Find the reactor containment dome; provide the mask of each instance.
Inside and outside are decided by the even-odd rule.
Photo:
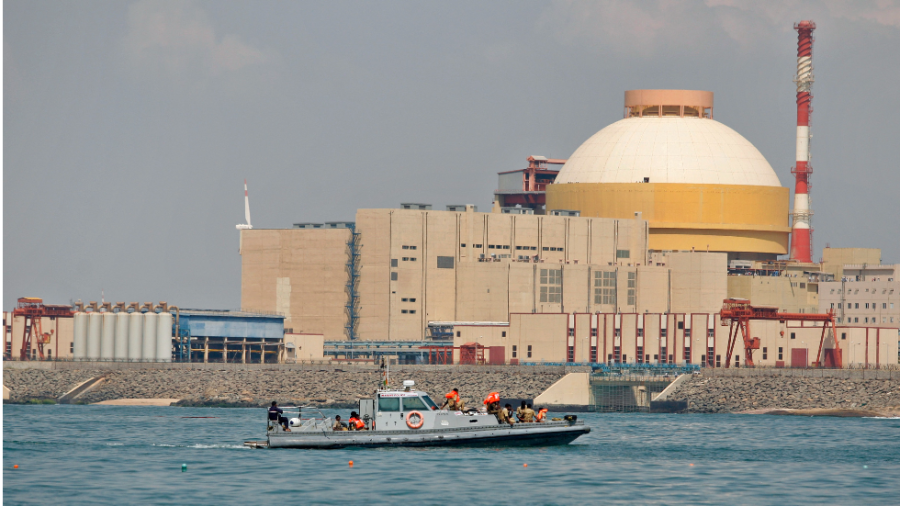
[[[553,184],[547,187],[547,209],[580,210],[583,217],[632,218],[638,216],[649,221],[649,249],[660,251],[689,250],[727,252],[731,258],[768,259],[787,253],[789,233],[789,189],[782,187],[776,174],[759,150],[737,132],[713,119],[713,92],[688,90],[633,90],[625,92],[625,118],[602,129],[582,144],[566,162]]]

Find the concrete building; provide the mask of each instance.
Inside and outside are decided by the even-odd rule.
[[[648,254],[647,222],[639,219],[615,219],[523,214],[479,213],[470,208],[465,211],[437,211],[425,209],[359,209],[355,223],[339,229],[304,228],[242,231],[242,307],[283,313],[288,332],[322,333],[328,341],[346,339],[352,326],[348,308],[353,304],[359,320],[352,330],[359,339],[373,341],[424,340],[430,321],[508,321],[510,313],[619,312],[706,312],[718,310],[727,294],[725,254],[692,252]],[[349,259],[358,254],[358,273],[351,277]]]
[[[279,314],[238,311],[184,309],[179,312],[180,326],[189,350],[189,359],[193,362],[274,363],[284,361],[284,317]],[[179,339],[175,338],[176,358],[177,360]]]
[[[728,274],[728,297],[751,300],[756,305],[777,307],[781,312],[800,313],[816,313],[819,309],[819,299],[818,294],[820,282],[833,280],[831,273],[823,272],[821,264],[778,261],[758,262],[760,261],[733,260],[729,263]]]
[[[74,323],[71,317],[49,317],[41,317],[41,329],[46,336],[43,345],[45,360],[72,360],[74,351],[73,345],[74,333]],[[3,313],[4,335],[5,339],[4,360],[19,360],[22,347],[23,335],[25,328],[25,316],[14,316],[12,311]],[[33,343],[27,353],[31,360],[39,360],[37,345]]]
[[[789,189],[782,187],[778,177],[761,153],[738,133],[713,119],[713,92],[674,90],[632,90],[625,93],[625,118],[601,130],[586,141],[571,155],[552,184],[546,187],[547,209],[579,210],[582,216],[624,219],[639,213],[649,223],[649,248],[660,251],[693,249],[728,253],[730,259],[772,260],[787,252],[789,232]]]
[[[454,327],[454,346],[459,347],[471,342],[489,349],[502,346],[505,356],[518,363],[546,363],[585,362],[668,364],[696,364],[709,367],[723,367],[726,361],[729,326],[723,326],[717,313],[644,313],[603,313],[597,314],[564,313],[560,314],[511,314],[508,325],[459,325]],[[760,349],[754,352],[754,365],[766,367],[809,367],[815,362],[822,331],[822,326],[798,326],[796,322],[752,321],[751,334],[760,338]],[[868,328],[855,326],[836,328],[845,367],[880,367],[898,364],[898,330],[894,328]],[[743,341],[739,340],[734,347],[730,363],[739,367],[744,360]],[[835,347],[834,337],[829,330],[823,348],[830,349]],[[459,361],[458,352],[453,359]]]

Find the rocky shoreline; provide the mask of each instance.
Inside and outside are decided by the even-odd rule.
[[[674,401],[687,401],[687,413],[755,413],[812,416],[873,416],[900,416],[900,379],[872,379],[825,377],[758,376],[740,377],[693,376],[682,383],[667,399]]]
[[[4,370],[4,385],[10,389],[10,403],[51,403],[81,382],[102,375],[106,379],[96,387],[76,399],[73,403],[86,404],[117,399],[148,399],[159,398],[180,399],[176,406],[240,407],[264,407],[274,400],[283,405],[299,404],[324,408],[355,408],[357,398],[371,396],[381,382],[381,373],[376,370],[58,370],[24,369],[20,370]],[[529,399],[537,396],[565,374],[562,370],[551,371],[528,368],[507,368],[503,370],[475,371],[409,369],[391,374],[391,387],[399,387],[404,379],[416,380],[417,388],[427,391],[436,399],[454,387],[459,388],[468,405],[479,406],[483,398],[492,391],[499,391],[504,398]]]

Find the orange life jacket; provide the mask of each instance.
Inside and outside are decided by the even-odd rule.
[[[491,392],[484,401],[484,404],[489,405],[496,402],[500,402],[500,394],[497,392]]]
[[[365,428],[365,426],[364,422],[360,420],[361,419],[354,417],[352,417],[348,420],[350,424],[354,424],[357,430],[361,430]]]
[[[536,417],[539,422],[542,421],[545,415],[548,411],[548,409],[544,408],[542,409],[540,409]]]
[[[459,396],[458,392],[452,391],[445,395],[445,398],[450,399],[454,399],[458,404],[459,400]]]

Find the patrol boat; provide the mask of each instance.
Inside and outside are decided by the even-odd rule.
[[[406,380],[403,390],[378,390],[374,398],[358,400],[358,412],[367,430],[348,431],[333,430],[333,420],[319,413],[319,417],[302,418],[298,416],[289,420],[290,431],[285,431],[277,421],[267,420],[267,441],[245,441],[249,447],[327,449],[353,447],[472,445],[496,446],[517,445],[558,445],[570,443],[580,436],[589,433],[591,429],[573,415],[568,415],[561,421],[506,424],[500,424],[495,415],[475,410],[457,411],[440,410],[428,394],[414,389],[414,382]]]

